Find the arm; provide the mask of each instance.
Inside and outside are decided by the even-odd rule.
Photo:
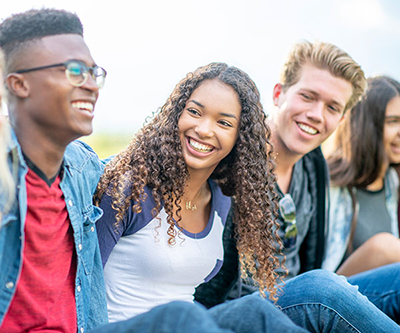
[[[127,209],[123,218],[118,225],[118,227],[115,225],[117,212],[112,207],[112,200],[114,199],[105,193],[100,204],[100,208],[105,212],[96,224],[103,266],[104,267],[109,257],[111,252],[121,237],[133,234],[145,226],[153,219],[152,210],[155,206],[154,198],[152,196],[151,189],[146,186],[144,190],[147,195],[147,200],[142,205],[142,213],[135,214],[132,208],[132,201]]]
[[[104,195],[101,202],[100,207],[103,211],[103,216],[97,221],[96,226],[99,244],[103,268],[107,261],[112,250],[117,243],[123,232],[121,225],[117,229],[114,224],[116,220],[115,218],[116,212],[112,207],[112,198],[105,194]]]

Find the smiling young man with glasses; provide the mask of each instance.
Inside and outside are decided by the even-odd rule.
[[[83,38],[83,29],[79,18],[74,14],[62,10],[42,9],[30,11],[12,16],[0,24],[0,47],[4,50],[6,63],[5,67],[6,95],[12,129],[12,137],[7,149],[7,163],[14,176],[16,194],[12,206],[1,218],[0,235],[0,332],[23,332],[42,331],[81,333],[100,327],[101,332],[229,332],[219,328],[204,308],[185,302],[172,302],[124,322],[102,326],[108,322],[103,273],[95,224],[102,214],[101,209],[92,205],[92,197],[104,166],[89,146],[74,139],[92,133],[92,122],[99,91],[106,77],[106,71],[95,63]],[[5,191],[0,188],[0,208],[6,203]]]
[[[277,182],[276,191],[279,201],[276,211],[280,227],[278,234],[283,244],[280,257],[285,259],[286,273],[283,269],[277,272],[287,279],[276,305],[298,325],[314,332],[398,332],[400,328],[393,320],[399,322],[400,265],[387,267],[349,278],[350,285],[344,277],[340,277],[331,272],[320,270],[325,254],[325,242],[328,229],[328,199],[329,173],[320,146],[340,124],[343,118],[359,100],[366,88],[366,79],[359,65],[346,53],[334,45],[320,42],[312,43],[305,41],[294,45],[283,67],[280,82],[274,88],[273,95],[274,109],[268,120],[275,149]],[[242,280],[238,275],[238,263],[234,237],[229,234],[235,227],[228,218],[224,241],[225,256],[223,266],[217,276],[197,289],[196,299],[207,306],[212,306],[222,301],[237,277],[238,281],[229,298],[236,298],[253,292],[258,289],[250,279]],[[369,302],[362,294],[368,296]]]

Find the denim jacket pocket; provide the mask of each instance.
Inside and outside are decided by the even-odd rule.
[[[92,272],[96,249],[98,247],[98,243],[96,229],[95,224],[97,220],[101,217],[103,213],[101,209],[94,205],[90,205],[83,214],[83,231],[82,252],[81,257],[83,264],[85,272],[89,276]]]

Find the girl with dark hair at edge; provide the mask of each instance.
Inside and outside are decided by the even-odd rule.
[[[331,270],[335,270],[339,274],[350,276],[374,268],[400,261],[400,247],[397,211],[399,178],[393,166],[400,163],[400,83],[386,76],[380,76],[368,79],[368,89],[366,94],[350,113],[336,133],[336,143],[335,150],[328,159],[330,170],[331,181],[330,198],[330,226],[326,258],[322,267]]]
[[[104,211],[104,215],[97,225],[106,283],[109,317],[111,322],[135,316],[161,304],[176,300],[193,302],[193,295],[198,285],[211,279],[220,269],[223,259],[222,235],[225,222],[231,206],[231,196],[235,201],[233,215],[237,228],[237,243],[242,270],[251,274],[258,283],[262,294],[268,290],[271,299],[276,299],[276,274],[274,270],[280,265],[275,255],[274,241],[278,226],[272,217],[276,204],[274,188],[275,180],[270,131],[267,126],[257,87],[247,74],[240,70],[222,63],[212,63],[198,69],[179,82],[163,107],[138,133],[127,148],[116,156],[107,166],[99,184],[95,200]],[[232,324],[229,328],[237,332],[244,332],[251,326],[254,332],[258,331],[253,320],[248,321],[235,318],[249,326],[245,328]],[[249,298],[261,300],[261,308],[283,315],[272,304],[255,295]],[[250,312],[257,313],[253,306]]]

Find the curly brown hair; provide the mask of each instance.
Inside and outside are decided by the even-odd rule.
[[[178,207],[177,212],[178,218],[176,222],[179,226],[179,213],[182,209],[180,203],[189,176],[183,156],[181,143],[178,133],[178,122],[187,101],[196,88],[204,81],[214,79],[231,86],[237,93],[242,107],[238,135],[234,148],[218,165],[210,177],[218,183],[224,195],[234,197],[233,216],[237,232],[237,246],[243,275],[249,272],[258,284],[263,295],[265,289],[269,290],[271,299],[275,299],[277,275],[274,270],[281,265],[275,255],[276,251],[274,243],[279,238],[276,233],[278,225],[273,216],[277,206],[277,198],[274,189],[275,179],[272,145],[270,141],[270,130],[266,123],[266,116],[261,105],[259,92],[255,84],[248,75],[239,69],[222,63],[212,63],[190,73],[178,83],[167,101],[150,121],[137,134],[126,149],[118,154],[106,167],[97,189],[95,200],[98,205],[104,193],[112,197],[112,207],[116,212],[116,226],[120,223],[130,204],[136,214],[141,212],[141,203],[147,199],[143,188],[147,185],[151,188],[156,205],[152,212],[153,217],[157,216],[163,206],[167,214],[169,242],[173,246],[177,234],[173,218],[174,206]]]

